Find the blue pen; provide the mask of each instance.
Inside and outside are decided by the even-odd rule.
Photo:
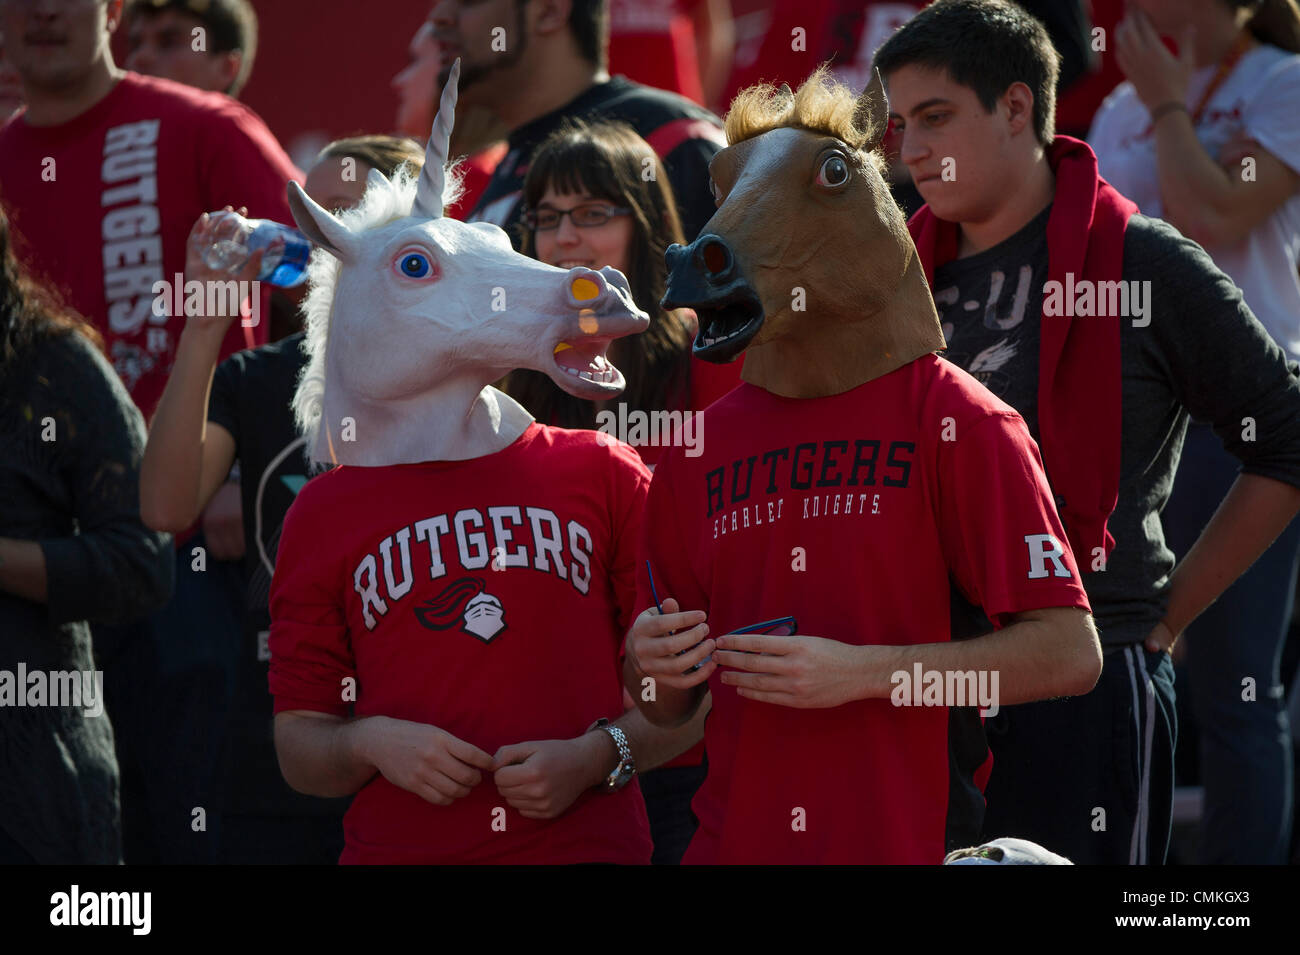
[[[657,591],[655,587],[653,575],[649,559],[647,559],[646,564],[650,587],[658,611],[662,616],[663,610],[660,600],[657,595]]]
[[[664,613],[654,582],[653,574],[649,558],[646,562],[647,573],[653,598],[655,599],[656,608],[661,616]],[[701,668],[704,662],[708,662],[709,658],[704,660],[683,672],[687,674],[694,672]],[[675,654],[678,656],[688,653],[696,647],[692,647]],[[676,631],[670,631],[669,636],[675,635]]]

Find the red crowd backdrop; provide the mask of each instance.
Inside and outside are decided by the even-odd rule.
[[[431,8],[431,0],[386,0],[382,3],[330,4],[312,0],[254,0],[260,24],[259,50],[253,73],[240,98],[260,114],[300,168],[309,165],[316,152],[331,139],[354,134],[392,132],[398,103],[390,81],[408,62],[408,43]],[[814,66],[815,54],[792,71],[784,60],[758,61],[768,30],[778,30],[783,41],[791,22],[808,22],[814,50],[821,41],[816,36],[820,16],[802,0],[732,0],[736,37],[734,72],[727,92],[760,78],[800,82]],[[1109,44],[1125,0],[1088,0],[1093,23],[1106,29],[1107,49],[1098,56],[1098,69],[1061,97],[1058,107],[1058,129],[1082,134],[1104,95],[1122,79]],[[114,43],[119,64],[125,60],[125,34],[120,29]],[[884,8],[921,7],[925,0],[872,4]],[[685,8],[698,0],[675,0]],[[610,72],[620,72],[618,63],[613,62]]]
[[[392,77],[408,63],[408,42],[430,10],[430,0],[386,0],[382,3],[322,3],[317,0],[263,0],[254,4],[259,20],[259,47],[252,75],[240,99],[260,114],[301,169],[328,140],[352,134],[392,132],[398,98],[389,85]],[[123,30],[114,39],[118,63],[125,61],[126,45]]]

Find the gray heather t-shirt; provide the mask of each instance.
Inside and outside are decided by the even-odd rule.
[[[1290,362],[1242,301],[1240,291],[1199,246],[1162,221],[1134,214],[1125,235],[1123,280],[1151,284],[1129,304],[1130,315],[1121,319],[1122,403],[1121,479],[1118,503],[1107,525],[1117,543],[1103,570],[1091,572],[1092,555],[1076,554],[1103,643],[1109,646],[1142,641],[1162,617],[1174,556],[1165,543],[1159,515],[1169,497],[1189,417],[1211,424],[1227,449],[1242,461],[1243,470],[1300,486],[1300,366]],[[1021,413],[1036,441],[1039,437],[1037,408],[1039,333],[1047,271],[1046,228],[1050,206],[1019,232],[997,246],[936,269],[935,296],[948,345],[947,356]],[[1138,305],[1146,305],[1146,315],[1132,314]]]

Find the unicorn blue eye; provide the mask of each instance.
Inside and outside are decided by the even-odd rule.
[[[416,279],[426,278],[432,271],[432,265],[424,254],[413,252],[402,254],[398,262],[398,271],[405,277]]]

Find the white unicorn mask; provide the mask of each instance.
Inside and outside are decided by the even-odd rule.
[[[460,61],[456,62],[445,87],[418,184],[400,176],[391,182],[372,169],[361,207],[336,217],[309,198],[295,182],[289,184],[289,204],[299,228],[323,251],[313,254],[305,347],[310,356],[293,403],[314,460],[361,466],[382,466],[436,460],[466,460],[503,450],[533,422],[526,409],[490,384],[517,367],[546,372],[558,386],[577,397],[604,399],[618,396],[626,382],[605,355],[613,339],[646,330],[650,318],[633,303],[626,278],[614,268],[561,270],[516,253],[502,229],[486,223],[468,224],[442,217],[443,206],[460,188],[444,167],[453,120]]]

